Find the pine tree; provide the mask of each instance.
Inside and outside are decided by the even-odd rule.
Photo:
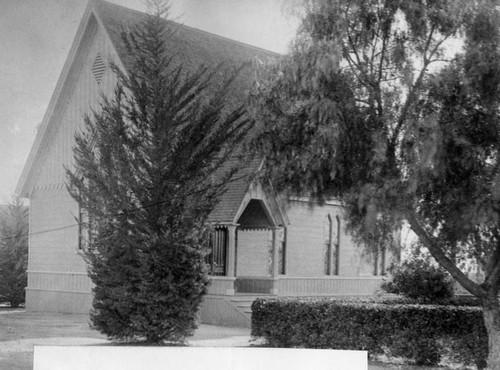
[[[10,204],[3,209],[0,209],[0,302],[9,302],[11,307],[16,307],[25,302],[25,289],[27,285],[28,243],[28,208],[22,204],[20,198],[13,198]]]
[[[104,98],[99,110],[85,118],[84,129],[75,136],[74,168],[68,171],[68,189],[83,211],[88,239],[86,258],[90,277],[94,284],[91,320],[94,327],[111,338],[122,340],[144,341],[148,343],[183,342],[196,328],[198,310],[208,283],[204,259],[207,249],[207,217],[234,176],[234,170],[227,165],[250,125],[243,107],[230,108],[226,98],[241,70],[224,66],[212,68],[201,66],[195,71],[184,69],[181,58],[166,51],[165,42],[175,32],[175,25],[163,19],[169,9],[155,1],[155,12],[121,35],[129,59],[127,73],[114,66],[119,81],[113,98]]]

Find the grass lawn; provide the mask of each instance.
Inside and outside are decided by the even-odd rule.
[[[0,369],[19,370],[32,370],[33,345],[101,345],[109,343],[105,336],[96,331],[89,328],[89,320],[88,315],[57,313],[26,312],[22,310],[13,310],[6,308],[0,308]],[[239,345],[244,344],[244,339],[250,336],[248,329],[216,327],[202,324],[190,341],[196,341],[195,345],[217,345],[217,341],[222,345],[233,342]]]
[[[61,314],[47,313],[28,313],[23,311],[4,308],[0,310],[0,369],[21,370],[28,370],[32,369],[33,346],[36,344],[45,344],[49,345],[64,344],[70,344],[81,345],[95,343],[104,343],[105,337],[95,331],[89,329],[88,323],[88,318],[84,315]]]
[[[33,345],[102,345],[108,343],[105,336],[89,328],[87,315],[55,313],[26,312],[22,310],[12,310],[0,307],[0,369],[19,370],[32,370]],[[189,341],[192,345],[205,346],[242,346],[249,345],[248,340],[250,336],[249,329],[219,327],[202,324],[195,334]],[[415,367],[406,365],[395,365],[373,362],[369,364],[369,370],[382,370],[386,369],[401,370],[431,370],[432,368]],[[435,369],[445,370],[443,367]]]

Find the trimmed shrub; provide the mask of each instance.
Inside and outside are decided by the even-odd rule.
[[[252,336],[265,338],[270,346],[283,347],[326,348],[349,350],[366,350],[371,355],[385,355],[405,358],[410,363],[421,365],[436,365],[445,354],[466,365],[476,364],[480,369],[484,367],[487,354],[487,334],[483,322],[482,312],[480,308],[470,307],[384,303],[371,303],[351,301],[341,301],[328,299],[314,300],[284,299],[269,300],[257,299],[252,304]]]
[[[342,298],[341,302],[366,303],[373,303],[394,305],[395,304],[422,304],[421,300],[408,298],[409,297],[395,296],[392,297],[387,296],[383,297],[364,297]],[[477,297],[470,295],[460,295],[449,298],[437,300],[432,303],[434,305],[447,305],[456,306],[477,307],[481,307],[481,302]]]
[[[449,299],[442,301],[437,301],[436,304],[441,304],[458,306],[473,307],[482,307],[480,300],[476,297],[471,295],[464,295],[462,296],[455,296]]]
[[[389,293],[402,295],[409,298],[417,300],[423,303],[432,303],[452,298],[454,293],[453,281],[447,272],[441,268],[433,265],[428,260],[422,259],[412,259],[390,269],[391,276],[390,280],[383,282],[381,288],[385,291]]]

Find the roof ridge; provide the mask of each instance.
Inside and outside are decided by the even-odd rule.
[[[187,28],[194,31],[199,33],[208,35],[224,40],[237,44],[266,53],[272,54],[277,57],[282,56],[282,54],[250,44],[236,40],[223,36],[219,35],[187,25],[169,20],[166,21],[168,21],[185,28]]]
[[[146,15],[148,14],[144,12],[136,9],[130,8],[120,4],[118,4],[103,0],[89,0],[93,5],[97,5],[98,6],[102,4],[104,4],[115,7],[121,8],[124,10],[137,13],[141,15]]]
[[[248,48],[265,53],[271,54],[272,56],[279,57],[283,55],[279,53],[253,45],[227,37],[186,25],[187,24],[177,22],[170,19],[166,18],[166,21],[172,23],[176,25],[201,34],[208,35],[213,37]],[[130,8],[119,4],[112,3],[108,1],[102,0],[88,0],[90,1],[98,6],[101,4],[105,4],[109,6],[114,7],[120,8],[125,11],[132,12],[142,16],[148,15],[148,13],[135,9]]]

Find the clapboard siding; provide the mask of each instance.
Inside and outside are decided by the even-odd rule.
[[[236,270],[237,276],[266,276],[270,275],[271,259],[272,235],[270,230],[266,229],[244,229],[238,230],[237,239],[238,237],[237,259]]]
[[[329,214],[334,218],[338,216],[341,220],[339,272],[339,276],[370,276],[373,269],[368,260],[362,257],[362,249],[358,247],[346,229],[345,224],[342,220],[342,212],[340,206],[328,204],[322,206],[316,205],[303,201],[291,200],[286,209],[287,215],[290,221],[287,231],[286,276],[298,276],[305,277],[324,276],[324,243],[325,221]]]
[[[30,198],[30,238],[27,298],[27,309],[32,310],[46,309],[50,311],[71,312],[82,312],[88,309],[91,299],[91,283],[86,273],[86,266],[82,256],[78,251],[78,226],[76,218],[78,214],[78,206],[68,193],[65,186],[66,178],[64,167],[72,164],[74,135],[82,126],[84,113],[90,113],[90,108],[97,109],[101,94],[110,95],[116,84],[116,78],[108,66],[99,85],[92,73],[92,66],[97,55],[101,55],[105,61],[116,60],[113,49],[105,34],[98,26],[97,22],[94,18],[89,23],[78,51],[76,61],[72,67],[61,96],[57,104],[51,119],[55,131],[51,141],[44,149],[45,159]]]
[[[77,273],[86,273],[86,268],[82,257],[78,252],[78,225],[75,217],[78,213],[78,207],[64,187],[50,189],[38,189],[33,192],[30,204],[31,221],[30,252],[30,271],[73,271]]]
[[[60,114],[54,115],[56,129],[53,139],[49,146],[47,155],[37,182],[37,187],[53,184],[59,184],[65,182],[65,175],[64,166],[71,165],[73,156],[72,151],[74,143],[74,135],[82,126],[84,115],[91,112],[90,108],[97,109],[101,100],[101,93],[111,97],[116,81],[116,77],[109,67],[109,61],[116,60],[113,49],[104,32],[98,30],[97,26],[89,27],[86,36],[86,41],[82,45],[78,55],[78,67],[72,71],[75,83],[70,83],[66,90],[65,103],[59,108]],[[92,72],[92,67],[98,54],[103,57],[107,67],[99,85]]]
[[[30,204],[30,236],[28,282],[26,293],[26,306],[29,311],[87,312],[90,307],[91,299],[91,282],[86,272],[86,265],[82,256],[78,251],[78,227],[74,216],[78,214],[78,208],[76,203],[70,196],[63,186],[46,189],[38,189],[33,192]]]
[[[28,283],[29,289],[39,290],[86,293],[91,293],[92,285],[91,281],[86,273],[62,272],[32,271],[29,271]]]

